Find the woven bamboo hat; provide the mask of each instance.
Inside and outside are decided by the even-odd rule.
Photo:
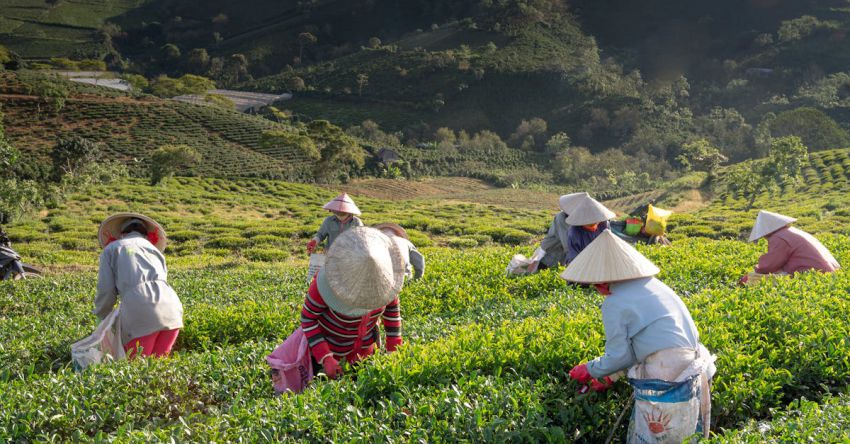
[[[111,241],[120,238],[123,230],[129,226],[135,220],[139,220],[143,222],[149,233],[157,233],[153,236],[148,237],[155,239],[154,246],[163,253],[167,245],[167,237],[164,229],[155,221],[149,217],[136,213],[117,213],[104,220],[101,224],[98,233],[98,238],[101,248],[105,247]]]
[[[573,211],[569,215],[566,220],[567,225],[580,226],[598,223],[614,218],[617,215],[602,204],[589,196],[585,196],[581,202],[575,206]]]
[[[373,224],[373,228],[380,230],[388,230],[392,232],[397,236],[401,237],[405,239],[409,239],[408,235],[405,229],[398,224],[390,223],[382,223],[374,225]]]
[[[334,211],[347,213],[355,215],[361,215],[362,213],[354,202],[352,198],[345,193],[342,193],[324,205],[323,208],[329,211]]]
[[[755,224],[751,232],[749,239],[750,242],[754,242],[761,238],[770,234],[796,221],[797,219],[779,214],[763,210],[759,211]]]
[[[357,227],[344,231],[333,243],[327,253],[325,264],[318,274],[317,279],[318,290],[329,307],[338,313],[348,316],[362,316],[393,301],[401,291],[405,273],[405,263],[398,245],[378,230],[368,227]]]
[[[561,196],[559,199],[559,206],[562,211],[563,212],[568,215],[572,214],[576,207],[578,205],[586,198],[590,197],[587,192],[580,192],[576,193],[573,193]]]
[[[654,276],[660,272],[659,268],[645,257],[633,247],[615,235],[609,230],[605,230],[578,255],[560,276],[567,281],[588,284],[609,283]]]

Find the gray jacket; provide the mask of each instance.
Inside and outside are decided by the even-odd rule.
[[[567,215],[561,211],[554,217],[546,236],[541,240],[540,248],[546,252],[540,262],[550,268],[559,264],[566,265],[569,242],[568,232],[570,227],[566,222]]]
[[[695,349],[699,344],[699,335],[688,309],[674,291],[658,279],[651,277],[611,284],[611,295],[607,296],[601,306],[602,318],[606,337],[605,354],[588,363],[587,368],[593,378],[601,378],[625,369],[645,360],[647,356],[659,350],[682,347]]]
[[[425,261],[424,257],[409,240],[402,238],[403,237],[392,236],[392,240],[398,245],[404,259],[409,274],[409,268],[413,267],[413,279],[419,279],[424,275],[425,267]]]
[[[122,341],[125,345],[131,340],[162,330],[183,328],[183,308],[180,300],[174,291],[167,283],[167,272],[164,255],[141,234],[133,232],[107,245],[101,254],[94,312],[100,319],[104,319],[112,310],[117,301],[117,296],[121,295],[121,307],[119,318],[122,331]]]
[[[335,239],[345,230],[350,228],[363,226],[363,222],[356,216],[352,216],[344,225],[334,214],[324,219],[317,233],[313,238],[320,244],[327,238],[327,246],[324,248],[329,248]]]

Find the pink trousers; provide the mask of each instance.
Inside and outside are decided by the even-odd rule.
[[[140,349],[141,355],[144,356],[165,357],[169,354],[178,336],[179,329],[174,329],[170,330],[163,330],[141,337],[133,339],[124,346],[125,351],[128,359],[135,357],[137,350]]]

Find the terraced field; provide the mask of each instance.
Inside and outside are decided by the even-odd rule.
[[[203,160],[197,169],[198,174],[216,177],[260,176],[299,179],[308,176],[312,163],[298,150],[286,146],[266,148],[259,141],[264,130],[291,128],[262,118],[205,106],[148,98],[135,99],[123,94],[96,87],[75,86],[75,93],[69,98],[60,112],[54,112],[50,104],[30,94],[25,82],[10,74],[2,74],[0,78],[0,103],[4,108],[7,137],[19,149],[44,156],[53,146],[57,138],[70,137],[83,137],[102,143],[108,156],[141,168],[137,163],[147,158],[152,151],[164,144],[186,144],[201,152]]]

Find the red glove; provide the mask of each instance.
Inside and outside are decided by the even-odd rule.
[[[343,372],[341,367],[336,359],[332,356],[327,356],[322,362],[325,374],[331,379],[336,379],[341,376]]]
[[[316,248],[318,244],[318,240],[312,239],[307,243],[307,250],[308,254],[312,254],[313,252]]]
[[[610,378],[606,376],[600,381],[594,378],[591,383],[591,390],[598,392],[603,392],[608,390],[613,386],[613,382]]]
[[[589,373],[587,369],[587,364],[580,364],[571,369],[569,373],[570,377],[575,380],[582,384],[585,384],[589,382],[593,379]]]
[[[749,275],[747,274],[739,278],[738,285],[746,285],[748,281]]]

